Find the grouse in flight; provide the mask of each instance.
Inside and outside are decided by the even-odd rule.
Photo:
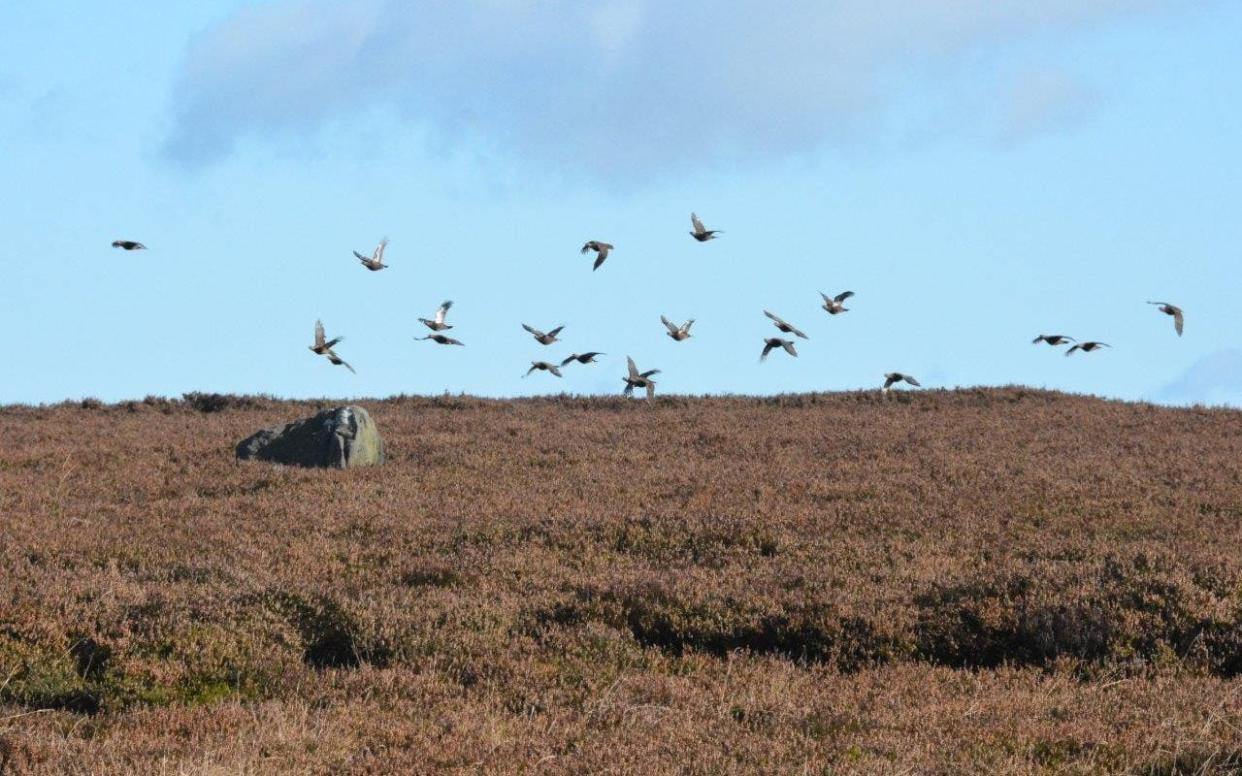
[[[314,353],[325,356],[333,365],[343,365],[352,372],[356,372],[352,366],[339,357],[332,349],[334,345],[342,341],[344,337],[337,337],[326,341],[325,331],[322,322],[317,320],[315,325],[314,336],[314,344],[309,347]]]
[[[353,252],[364,267],[371,271],[380,271],[388,266],[383,261],[384,253],[388,242],[388,238],[383,238],[376,247],[370,259],[356,251]]]
[[[659,373],[658,369],[648,371],[640,373],[637,368],[632,358],[627,356],[628,376],[623,379],[626,384],[623,395],[630,396],[635,388],[645,388],[649,400],[654,399],[656,381],[650,379],[652,375]]]
[[[1184,315],[1182,309],[1176,306],[1166,302],[1161,302],[1149,301],[1148,304],[1157,305],[1160,312],[1173,317],[1175,329],[1179,337],[1182,336],[1184,325]]]
[[[614,246],[608,243],[593,240],[586,243],[581,249],[580,253],[585,254],[591,251],[595,251],[597,255],[593,265],[593,271],[598,269],[604,262],[614,248]]]
[[[823,309],[831,315],[837,315],[849,310],[843,306],[844,301],[853,296],[855,292],[849,291],[845,291],[834,297],[830,297],[822,292],[820,292],[823,302]]]
[[[904,382],[912,386],[921,387],[921,383],[913,377],[899,372],[894,372],[890,373],[886,373],[882,391],[888,392],[895,383]]]
[[[700,242],[705,242],[716,238],[717,234],[724,233],[720,230],[708,230],[696,214],[692,212],[691,219],[693,229],[690,233],[693,238]]]
[[[564,325],[559,326],[546,333],[536,329],[524,323],[523,322],[522,327],[531,334],[540,344],[549,345],[557,341],[557,335],[563,330]]]
[[[440,306],[435,316],[434,320],[423,318],[418,319],[431,330],[436,332],[453,328],[453,326],[445,322],[446,316],[453,303],[451,300],[445,300]]]
[[[793,341],[780,338],[764,338],[765,346],[759,360],[764,361],[772,350],[776,348],[782,348],[792,356],[798,357]]]
[[[678,342],[683,341],[691,337],[690,328],[694,322],[694,318],[689,320],[680,326],[675,324],[661,314],[661,320],[668,330],[667,333],[669,337]]]

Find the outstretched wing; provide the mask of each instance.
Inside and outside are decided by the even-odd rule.
[[[850,291],[846,291],[839,294],[835,297],[835,301],[839,303],[844,301],[854,295],[854,292]]]
[[[536,362],[532,362],[532,364],[527,371],[523,377],[529,376],[533,372],[538,368]]]
[[[324,327],[321,321],[317,320],[315,325],[314,338],[314,344],[316,348],[324,347],[326,344],[325,339],[325,332]]]
[[[552,337],[556,337],[563,329],[565,325],[562,325],[555,328],[548,332],[548,336]]]
[[[373,260],[377,262],[382,262],[385,250],[388,243],[388,238],[385,237],[379,242],[373,254]]]
[[[1184,323],[1184,316],[1182,310],[1179,308],[1173,307],[1174,313],[1174,320],[1176,332],[1180,337],[1183,333]]]
[[[795,357],[798,355],[792,341],[786,341],[781,342],[782,347],[791,355]]]
[[[763,310],[764,314],[772,320],[779,326],[789,326],[783,319],[767,310]]]
[[[688,334],[691,327],[694,323],[696,319],[689,319],[680,329]]]
[[[809,339],[809,337],[799,329],[789,324],[785,324],[790,327],[789,328],[792,333],[801,338],[805,339]]]
[[[560,362],[560,366],[563,367],[574,361],[578,358],[576,354],[575,355],[571,355]]]
[[[692,212],[691,215],[691,220],[693,228],[696,233],[704,233],[706,230],[703,223],[696,214]]]
[[[653,369],[642,373],[640,376],[645,379],[649,378],[653,375],[660,373],[661,370],[657,369]]]
[[[920,382],[911,376],[905,375],[904,378],[905,382],[913,386],[921,387]]]
[[[885,375],[885,381],[882,387],[886,390],[890,388],[896,382],[901,379],[901,375],[891,373]]]
[[[441,305],[437,311],[435,321],[438,324],[443,324],[445,320],[448,311],[451,307],[453,303],[451,300],[446,300]]]
[[[335,365],[343,365],[352,373],[356,373],[353,367],[347,362],[342,359],[336,354],[330,351],[326,355],[331,363]]]
[[[630,379],[639,379],[641,376],[632,357],[627,356],[627,361],[628,371]]]
[[[522,326],[523,328],[537,338],[541,338],[545,336],[543,332],[533,328],[523,322]]]
[[[678,333],[679,329],[677,326],[663,315],[661,315],[661,320],[668,330],[670,334],[674,334]]]
[[[607,251],[599,251],[596,259],[593,264],[593,271],[597,270],[604,262],[607,257]]]
[[[549,364],[547,367],[548,371],[559,378],[563,376],[560,370],[557,366]]]
[[[649,380],[646,385],[646,392],[648,401],[654,400],[655,390],[655,383]]]
[[[593,240],[583,245],[580,251],[581,254],[585,254],[594,248],[593,244]]]
[[[762,361],[766,359],[773,348],[778,344],[770,341],[765,341],[765,346],[762,352],[760,360]]]

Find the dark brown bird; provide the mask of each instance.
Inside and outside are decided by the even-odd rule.
[[[325,356],[333,365],[343,365],[352,372],[356,372],[352,366],[339,357],[332,349],[334,345],[342,341],[344,337],[337,337],[331,340],[326,340],[324,328],[322,322],[317,320],[315,325],[314,336],[314,344],[308,348],[314,353]]]
[[[588,352],[581,354],[572,354],[561,362],[561,366],[563,367],[574,361],[583,364],[595,363],[595,357],[606,354],[599,352]]]
[[[628,376],[623,379],[626,384],[623,395],[630,396],[635,388],[645,388],[648,400],[653,400],[655,391],[656,381],[650,379],[652,375],[659,373],[658,369],[648,371],[640,373],[637,368],[632,358],[627,356]]]
[[[145,250],[147,249],[145,245],[139,242],[127,240],[116,240],[111,243],[111,247],[116,248],[120,248],[127,251],[140,250]]]
[[[1166,302],[1161,302],[1149,301],[1148,304],[1157,305],[1160,312],[1164,313],[1173,317],[1175,328],[1178,336],[1182,336],[1184,325],[1184,315],[1182,309],[1176,306]]]
[[[691,219],[693,229],[690,233],[693,238],[700,242],[705,242],[716,238],[717,235],[724,232],[721,230],[707,230],[702,222],[696,214],[692,212]]]
[[[1058,346],[1063,344],[1077,342],[1074,338],[1064,335],[1048,335],[1042,334],[1032,340],[1032,344],[1036,344],[1044,342],[1051,346]]]
[[[882,389],[883,392],[888,392],[894,384],[901,382],[905,382],[910,385],[921,388],[921,384],[914,377],[898,372],[886,373],[885,380]]]
[[[782,348],[791,355],[795,357],[798,357],[793,341],[779,338],[764,338],[765,346],[759,360],[764,361],[772,350],[776,348]]]
[[[689,320],[680,326],[678,326],[661,314],[661,320],[668,330],[667,333],[674,341],[683,341],[691,337],[690,328],[694,322],[694,318]]]
[[[785,321],[778,316],[764,309],[764,314],[773,321],[775,326],[783,333],[791,333],[803,339],[810,339],[803,332]]]
[[[822,308],[831,315],[837,315],[849,310],[843,306],[843,302],[855,294],[851,291],[842,292],[835,297],[829,297],[821,291],[820,293],[824,303]]]
[[[532,335],[540,344],[549,345],[557,341],[557,335],[563,330],[564,325],[559,326],[546,333],[543,332],[523,323],[522,327]]]
[[[389,240],[385,237],[379,243],[375,249],[372,256],[369,258],[356,251],[352,252],[359,259],[362,265],[371,271],[380,271],[388,266],[383,261],[384,253]]]
[[[611,244],[593,240],[587,242],[582,248],[580,252],[584,255],[590,251],[595,251],[597,255],[593,265],[593,271],[598,269],[604,262],[614,248]]]
[[[533,372],[537,370],[547,371],[559,378],[563,376],[558,366],[544,361],[533,361],[531,366],[523,377],[528,376]]]
[[[426,340],[430,340],[441,345],[453,345],[464,346],[464,343],[451,337],[438,333],[425,336],[421,338],[414,338],[419,341]]]
[[[445,300],[441,305],[437,311],[434,320],[423,318],[418,318],[423,324],[433,331],[442,331],[454,327],[445,322],[446,316],[453,303],[451,300]]]
[[[1078,350],[1089,353],[1104,347],[1112,347],[1106,343],[1093,341],[1075,344],[1066,351],[1065,355],[1069,356]]]

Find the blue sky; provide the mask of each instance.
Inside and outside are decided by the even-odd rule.
[[[107,400],[198,391],[345,396],[459,392],[498,396],[620,390],[625,354],[661,372],[661,392],[762,393],[876,387],[885,371],[904,370],[932,386],[1018,383],[1134,399],[1242,404],[1242,314],[1236,301],[1242,257],[1242,6],[1236,3],[1097,0],[1018,2],[882,0],[825,2],[482,0],[335,3],[277,0],[259,2],[0,5],[0,182],[8,256],[0,323],[11,336],[0,382],[0,402],[47,402],[93,395]],[[809,333],[796,361],[778,353],[759,365],[768,308]],[[465,349],[412,341],[443,298]],[[1116,348],[1079,358],[1029,343],[1040,332],[1108,341]],[[521,378],[531,360],[605,350],[603,363]],[[321,317],[356,376],[308,353],[314,319]],[[351,257],[387,235],[390,270],[369,274]],[[588,238],[612,241],[618,249],[596,274],[577,250]],[[1165,298],[1187,308],[1186,336],[1143,302]],[[664,336],[659,316],[697,319],[692,340],[677,344]],[[857,291],[848,314],[828,318],[816,292]],[[687,236],[691,209],[726,234],[704,245]],[[566,326],[563,345],[539,346],[521,325]],[[127,254],[108,247],[113,238],[141,239],[152,250]]]

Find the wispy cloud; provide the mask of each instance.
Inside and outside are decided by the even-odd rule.
[[[1162,388],[1155,397],[1162,401],[1177,404],[1229,405],[1242,407],[1242,350],[1230,349],[1219,351],[1203,358],[1196,362],[1176,379]]]
[[[1005,141],[1020,141],[1048,131],[1079,123],[1100,105],[1101,97],[1098,91],[1066,72],[1052,69],[1026,70],[1007,82],[1006,88],[1001,96],[1002,110],[999,132]]]
[[[174,124],[165,149],[170,158],[189,165],[204,165],[227,155],[238,138],[307,133],[356,113],[385,107],[439,136],[466,132],[536,162],[601,174],[683,168],[734,157],[763,158],[804,151],[858,127],[874,126],[894,97],[885,84],[890,70],[959,59],[980,48],[1005,44],[1052,31],[1063,33],[1169,4],[1164,0],[1041,0],[1037,3],[984,0],[776,0],[759,7],[745,0],[606,0],[592,4],[566,0],[359,0],[344,5],[320,0],[279,0],[240,12],[192,40],[174,96]],[[1006,109],[1007,131],[1019,134],[1062,120],[1090,100],[1070,79],[1043,75],[1017,85]]]

